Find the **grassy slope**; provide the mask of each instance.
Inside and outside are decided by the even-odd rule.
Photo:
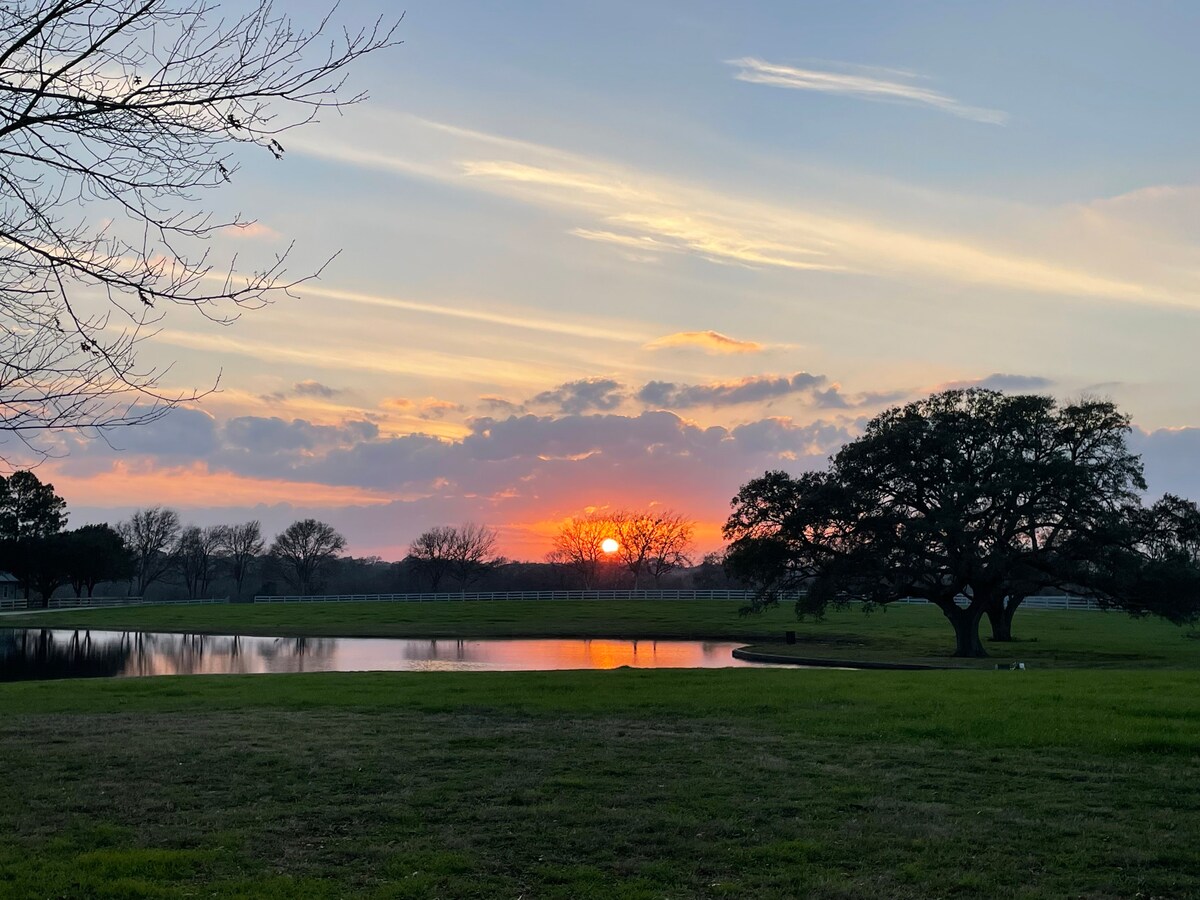
[[[1200,887],[1200,672],[852,672],[785,670],[477,674],[369,674],[54,682],[0,685],[0,834],[0,894],[7,896],[447,896],[1062,897],[1197,896]]]
[[[50,627],[86,627],[241,634],[442,637],[566,636],[735,639],[770,646],[763,649],[813,657],[945,663],[953,648],[952,632],[940,613],[929,606],[895,606],[867,615],[857,610],[834,611],[823,623],[797,622],[790,607],[772,609],[761,615],[739,616],[736,603],[720,601],[482,601],[461,603],[334,603],[314,604],[167,606],[77,611],[0,619],[0,626],[35,624]],[[1184,631],[1157,620],[1134,621],[1124,614],[1022,610],[1015,620],[1018,643],[989,646],[996,661],[1019,660],[1035,665],[1145,666],[1191,668],[1200,666],[1200,641],[1188,638]],[[801,642],[791,646],[777,644],[786,630],[797,630]]]

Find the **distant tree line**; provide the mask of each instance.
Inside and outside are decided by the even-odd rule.
[[[370,593],[411,593],[437,591],[485,591],[504,592],[633,587],[722,588],[743,586],[727,573],[720,554],[710,554],[692,567],[693,521],[670,511],[621,511],[572,518],[562,523],[552,540],[553,548],[545,562],[517,562],[499,556],[497,530],[472,522],[431,527],[412,541],[402,561],[343,556],[346,540],[332,526],[311,518],[295,522],[268,543],[258,521],[207,526],[185,523],[176,510],[161,506],[139,509],[123,521],[68,530],[66,502],[32,472],[19,471],[0,479],[0,569],[15,575],[25,596],[45,606],[56,592],[69,586],[76,598],[95,597],[98,589],[109,595],[167,598],[246,597],[256,594]],[[606,538],[616,541],[619,549],[607,555],[600,546]]]
[[[496,554],[497,534],[493,528],[469,522],[458,526],[439,526],[426,530],[411,543],[406,559],[397,566],[397,574],[409,584],[415,579],[420,590],[539,590],[665,587],[670,576],[692,567],[694,521],[670,510],[616,510],[573,517],[562,522],[551,539],[552,545],[544,563],[514,563]],[[693,587],[697,577],[710,587],[731,586],[718,556],[712,555],[683,587]]]
[[[305,594],[321,589],[346,541],[332,526],[314,519],[299,520],[286,528],[267,546],[258,521],[204,527],[182,522],[177,511],[159,506],[139,510],[115,525],[94,524],[67,531],[67,505],[50,484],[41,482],[32,471],[18,471],[0,479],[0,568],[14,575],[26,597],[47,605],[57,589],[69,584],[77,598],[94,596],[97,585],[124,585],[125,593],[144,597],[156,584],[181,587],[189,599],[210,597],[216,583],[223,582],[232,598],[242,598],[254,577],[262,579],[261,585],[270,588],[272,579],[282,580],[290,589]]]

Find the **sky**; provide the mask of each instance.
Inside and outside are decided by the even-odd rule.
[[[505,556],[540,560],[558,523],[573,515],[622,507],[672,509],[696,518],[698,549],[713,551],[738,486],[767,469],[817,469],[877,411],[952,385],[1111,398],[1132,416],[1150,487],[1200,499],[1200,374],[1196,346],[1200,312],[1200,57],[1194,53],[1200,7],[1191,2],[841,2],[492,2],[411,0],[397,33],[404,44],[360,61],[347,85],[370,99],[283,138],[284,159],[247,150],[230,186],[203,199],[218,213],[240,212],[256,225],[217,237],[212,252],[252,265],[292,246],[289,271],[322,277],[225,327],[174,309],[142,352],[145,362],[170,367],[167,385],[220,390],[152,425],[94,440],[64,434],[41,473],[69,503],[73,525],[121,519],[135,508],[165,503],[200,525],[260,518],[268,537],[301,516],[333,522],[355,556],[402,557],[410,540],[429,526],[471,521],[497,527]],[[392,2],[344,0],[336,22],[355,25],[396,14]],[[286,5],[300,24],[312,23],[324,4],[306,0]]]

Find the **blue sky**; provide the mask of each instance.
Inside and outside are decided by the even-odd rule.
[[[272,524],[315,513],[344,529],[354,552],[396,556],[423,527],[471,518],[500,527],[510,555],[537,557],[556,521],[592,507],[668,505],[698,517],[708,549],[737,485],[768,467],[813,468],[882,407],[955,383],[1111,397],[1133,415],[1153,488],[1200,496],[1189,462],[1200,443],[1195,337],[1200,300],[1200,123],[1197,109],[1199,6],[1183,3],[413,3],[408,5],[398,47],[362,61],[349,86],[370,91],[369,102],[284,137],[285,161],[251,153],[216,206],[258,218],[258,228],[219,243],[249,266],[294,242],[297,270],[342,251],[312,286],[225,329],[172,315],[148,358],[171,362],[178,384],[203,384],[221,370],[221,393],[113,449],[82,445],[54,469],[57,483],[84,518],[108,518],[160,499],[205,522],[257,515]],[[395,13],[390,3],[344,2],[337,20],[356,24]],[[303,22],[323,6],[308,1],[287,6]]]
[[[1017,3],[624,3],[433,3],[408,7],[405,58],[379,64],[408,81],[397,91],[410,111],[440,119],[448,108],[462,110],[482,130],[513,131],[547,142],[578,144],[640,164],[672,163],[687,173],[718,175],[730,155],[786,156],[801,163],[853,170],[943,189],[997,193],[1014,200],[1089,200],[1097,194],[1122,193],[1153,179],[1187,177],[1197,148],[1196,125],[1185,113],[1194,102],[1194,38],[1200,19],[1195,4]],[[1008,116],[1008,128],[970,128],[927,109],[849,101],[840,96],[755,90],[733,80],[723,61],[748,57],[817,69],[856,66],[912,71],[920,82],[971,105],[1000,110]],[[725,146],[670,152],[679,139],[708,139]]]

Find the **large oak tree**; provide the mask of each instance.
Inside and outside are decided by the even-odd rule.
[[[745,485],[733,501],[734,511],[725,527],[731,570],[757,586],[762,602],[772,602],[786,589],[804,589],[797,611],[819,613],[830,604],[856,600],[884,604],[906,597],[921,597],[938,606],[955,630],[957,656],[983,656],[978,624],[989,616],[995,640],[1011,640],[1013,615],[1025,597],[1052,586],[1105,592],[1095,561],[1140,507],[1139,491],[1144,490],[1140,460],[1126,447],[1129,420],[1108,401],[1083,400],[1060,407],[1052,398],[973,389],[948,391],[886,411],[869,422],[862,435],[833,456],[828,470],[794,477],[782,472],[769,473]]]

